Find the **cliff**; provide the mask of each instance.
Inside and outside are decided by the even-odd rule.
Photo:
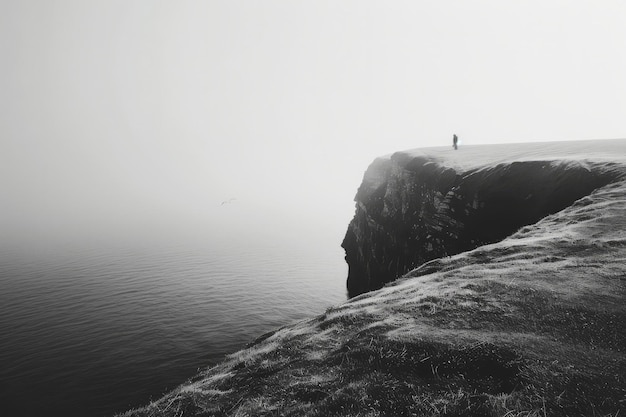
[[[185,384],[143,408],[127,412],[123,416],[415,416],[617,416],[626,412],[626,215],[626,140],[588,143],[562,143],[569,148],[559,156],[545,150],[558,145],[521,145],[509,148],[460,149],[457,154],[439,150],[402,152],[373,162],[357,195],[357,212],[348,232],[347,245],[363,254],[363,264],[371,271],[387,263],[385,279],[362,279],[377,284],[403,270],[398,265],[430,258],[432,253],[444,255],[419,266],[383,288],[360,295],[313,318],[289,325],[263,336],[213,368],[205,369]],[[495,240],[500,236],[504,239],[463,252],[463,248]],[[393,245],[395,253],[377,240]],[[512,233],[503,237],[501,225]],[[412,258],[411,247],[421,254]]]
[[[585,160],[573,159],[567,143],[552,156],[542,148],[556,148],[555,144],[522,145],[528,151],[508,160],[500,159],[509,152],[502,146],[477,146],[454,153],[450,150],[435,149],[400,152],[375,160],[368,169],[356,196],[356,213],[348,228],[343,244],[349,269],[347,284],[349,296],[354,296],[377,289],[429,260],[456,254],[502,240],[523,226],[531,224],[550,214],[556,213],[592,191],[614,180],[617,174],[602,158],[593,159],[593,153],[585,155]],[[506,145],[517,150],[521,145]],[[570,153],[570,158],[557,155]]]

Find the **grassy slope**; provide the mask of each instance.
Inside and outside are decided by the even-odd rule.
[[[382,290],[357,297],[316,318],[288,326],[262,338],[147,407],[123,414],[129,416],[228,415],[237,416],[290,415],[325,416],[339,415],[370,416],[424,415],[429,416],[618,416],[626,411],[626,181],[620,181],[598,190],[568,208],[522,230],[502,242],[429,263]]]

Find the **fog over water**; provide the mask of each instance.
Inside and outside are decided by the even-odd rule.
[[[626,137],[623,116],[626,112],[626,30],[622,21],[626,6],[620,1],[532,1],[514,5],[495,1],[392,2],[358,1],[333,2],[249,1],[72,1],[26,0],[0,3],[0,106],[0,185],[3,196],[0,226],[19,236],[40,231],[55,235],[76,231],[94,234],[120,230],[203,224],[209,229],[223,226],[221,202],[234,198],[248,217],[258,207],[266,217],[301,216],[319,224],[346,224],[352,213],[352,198],[368,163],[376,156],[402,149],[449,144],[455,132],[463,144]]]
[[[354,211],[353,198],[367,166],[376,156],[422,146],[451,146],[453,133],[460,137],[460,147],[477,144],[626,137],[626,47],[625,4],[620,1],[529,1],[519,4],[497,1],[259,1],[23,0],[0,2],[0,275],[2,355],[1,391],[25,403],[35,392],[46,400],[37,406],[85,415],[85,409],[109,414],[106,404],[137,405],[178,382],[169,380],[123,398],[107,389],[118,381],[121,392],[160,378],[148,371],[184,378],[205,364],[267,330],[318,311],[345,298],[345,266],[339,246]],[[168,345],[164,352],[151,350],[158,344]],[[63,366],[75,356],[75,367]],[[134,375],[123,374],[132,363]]]
[[[339,249],[309,236],[307,240],[285,242],[280,240],[246,241],[236,245],[219,240],[160,246],[148,241],[87,248],[65,247],[18,254],[3,251],[0,266],[0,332],[0,399],[3,411],[13,416],[57,415],[72,416],[104,416],[142,405],[193,376],[199,368],[210,366],[266,332],[301,319],[316,315],[345,298],[345,266]]]

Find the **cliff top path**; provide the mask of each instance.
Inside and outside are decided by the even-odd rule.
[[[259,338],[215,367],[201,371],[196,377],[141,409],[130,411],[122,416],[520,416],[626,416],[626,208],[626,140],[537,144],[499,145],[406,151],[409,158],[425,158],[439,165],[467,171],[520,161],[555,161],[581,167],[592,161],[588,169],[611,171],[612,180],[559,211],[523,227],[500,241],[452,256],[438,258],[420,266],[379,290],[365,293],[308,320],[289,325]]]

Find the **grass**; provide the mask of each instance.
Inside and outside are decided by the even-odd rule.
[[[432,263],[389,286],[327,310],[323,315],[265,334],[245,348],[156,401],[140,409],[127,412],[124,417],[223,416],[479,416],[483,417],[612,416],[626,415],[626,237],[626,205],[607,204],[612,201],[626,201],[626,183],[602,189],[564,211],[525,228],[505,241]]]

